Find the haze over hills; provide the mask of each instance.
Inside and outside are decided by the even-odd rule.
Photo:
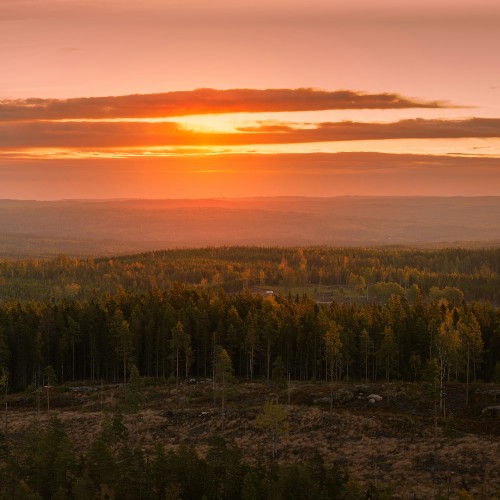
[[[0,200],[0,256],[13,258],[50,256],[62,253],[72,256],[109,255],[168,248],[230,245],[289,246],[324,245],[341,246],[381,246],[404,245],[423,246],[446,245],[452,246],[478,244],[484,246],[500,245],[500,197],[338,197],[332,198],[266,197],[264,198],[149,200],[85,200],[37,201]]]

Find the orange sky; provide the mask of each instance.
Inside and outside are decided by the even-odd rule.
[[[364,1],[255,1],[247,4],[226,1],[114,0],[2,0],[0,7],[0,50],[3,70],[0,79],[0,198],[41,199],[139,197],[210,197],[284,195],[330,196],[343,195],[500,195],[500,65],[496,63],[500,44],[500,6],[496,0],[422,0],[418,3],[400,0]]]

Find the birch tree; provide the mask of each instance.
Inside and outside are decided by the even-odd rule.
[[[233,370],[231,358],[226,350],[220,346],[216,346],[216,350],[214,372],[214,378],[216,385],[219,385],[221,389],[221,406],[222,426],[222,430],[224,430],[225,416],[225,400],[226,386],[231,379],[233,374]]]
[[[454,320],[454,316],[452,311],[447,311],[444,318],[439,327],[435,337],[435,346],[438,363],[440,387],[440,409],[445,417],[444,392],[444,382],[450,368],[450,364],[451,360],[459,348],[460,344],[460,336]]]
[[[288,430],[288,423],[284,406],[275,403],[271,401],[267,401],[264,405],[262,412],[256,417],[256,426],[269,434],[271,438],[272,446],[272,458],[275,459],[278,437],[287,434]]]
[[[469,399],[470,364],[471,356],[473,360],[473,377],[475,381],[476,369],[476,362],[483,348],[483,341],[479,324],[475,316],[471,311],[462,316],[457,325],[462,349],[465,358],[466,368],[466,405],[468,405]]]

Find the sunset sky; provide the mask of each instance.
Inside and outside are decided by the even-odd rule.
[[[496,0],[336,0],[256,0],[249,2],[190,0],[0,0],[0,198],[36,199],[99,198],[182,198],[287,195],[314,196],[365,195],[500,195],[500,3]]]

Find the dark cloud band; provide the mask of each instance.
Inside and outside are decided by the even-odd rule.
[[[322,123],[313,128],[294,128],[283,125],[255,127],[240,129],[240,133],[204,133],[187,130],[175,123],[125,122],[58,122],[44,121],[0,123],[0,149],[57,147],[68,148],[108,148],[168,146],[231,146],[275,144],[309,143],[331,141],[341,141],[403,139],[474,138],[500,138],[500,119],[485,119],[475,118],[466,120],[407,120],[391,123],[356,123],[352,122]]]
[[[372,94],[349,91],[329,91],[306,88],[298,89],[234,89],[228,90],[202,89],[152,94],[64,99],[42,99],[6,100],[0,101],[0,121],[82,119],[145,118],[152,118],[211,113],[307,111],[357,109],[447,108],[451,105],[435,101],[419,101],[392,93]]]

